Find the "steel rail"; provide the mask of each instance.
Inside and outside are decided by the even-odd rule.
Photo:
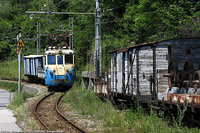
[[[82,129],[78,127],[67,119],[64,115],[60,112],[59,107],[58,107],[61,100],[66,93],[67,92],[64,92],[57,101],[56,104],[56,112],[66,121],[73,127],[78,131],[82,133],[84,133],[86,132]]]
[[[47,126],[40,118],[37,112],[38,107],[42,101],[49,97],[49,96],[54,94],[56,92],[51,92],[51,93],[42,98],[36,105],[34,110],[34,114],[35,114],[37,118],[44,127],[46,130],[51,131]]]
[[[0,77],[0,80],[3,80],[16,81],[17,83],[18,79],[19,78],[12,78],[8,79],[10,78]],[[25,79],[21,79],[22,82],[27,82],[29,81]]]

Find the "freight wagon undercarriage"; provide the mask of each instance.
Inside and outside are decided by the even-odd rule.
[[[175,106],[179,106],[183,107],[187,105],[188,109],[193,113],[200,111],[200,39],[171,39],[173,40],[168,40],[137,45],[123,49],[117,50],[110,52],[111,56],[111,68],[105,73],[101,76],[96,78],[89,76],[83,76],[83,81],[89,82],[88,84],[94,91],[98,95],[112,97],[119,99],[130,100],[137,99],[141,101],[151,102],[156,104],[158,108],[162,108],[163,110],[172,108]]]

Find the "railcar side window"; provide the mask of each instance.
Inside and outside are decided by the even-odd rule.
[[[73,55],[65,55],[65,64],[73,64]]]
[[[44,60],[45,65],[48,65],[46,63],[46,59],[47,57],[45,55]]]
[[[58,65],[62,65],[63,63],[63,56],[57,56],[57,61]]]
[[[56,60],[55,55],[48,55],[48,64],[51,65],[55,65],[56,64]]]

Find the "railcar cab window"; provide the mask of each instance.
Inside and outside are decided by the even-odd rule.
[[[63,63],[63,56],[59,55],[58,57],[57,55],[57,61],[58,65],[62,65]]]
[[[73,55],[65,55],[65,64],[73,64]]]
[[[47,56],[48,60],[48,64],[51,65],[55,65],[56,64],[56,60],[55,55],[49,55]]]

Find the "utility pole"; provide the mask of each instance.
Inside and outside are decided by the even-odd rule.
[[[72,50],[73,48],[73,16],[72,18]]]
[[[95,22],[95,51],[94,55],[96,56],[96,60],[95,65],[96,63],[95,70],[95,76],[97,77],[101,76],[101,52],[102,54],[101,47],[101,22],[100,24],[101,18],[101,14],[99,13],[101,13],[99,5],[99,1],[97,0],[96,1],[96,7]]]
[[[39,26],[38,22],[39,23],[38,21],[37,24],[37,56],[39,53],[38,47],[39,45],[39,33],[38,29],[40,28],[38,28]]]
[[[39,52],[38,52],[40,55],[40,41],[41,43],[40,38],[40,20],[39,22]]]
[[[20,94],[21,86],[21,48],[19,48],[18,61],[19,70],[18,73],[19,71],[18,76],[18,94]],[[21,33],[20,32],[18,36],[17,34],[17,43],[21,37]]]
[[[40,53],[40,22],[37,22],[37,55],[41,54]]]
[[[71,28],[71,31],[69,31],[70,35],[69,33],[69,44],[71,49],[73,49],[73,17],[70,17],[69,20],[69,28]]]

